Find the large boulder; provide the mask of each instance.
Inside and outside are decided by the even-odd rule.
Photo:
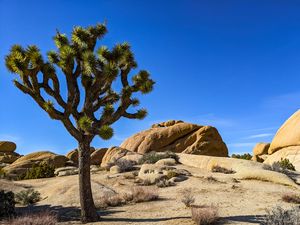
[[[102,167],[106,167],[110,164],[109,163],[123,159],[131,161],[135,163],[142,157],[142,155],[135,152],[130,151],[126,149],[119,147],[115,146],[108,149],[102,159],[101,166]]]
[[[100,165],[105,154],[108,149],[109,148],[99,148],[101,149],[96,149],[91,155],[91,165]]]
[[[271,165],[276,162],[281,161],[281,159],[285,159],[286,158],[294,165],[296,170],[299,171],[300,171],[300,146],[291,146],[289,147],[283,148],[268,156],[266,160],[263,162],[266,164]]]
[[[23,156],[8,166],[7,166],[3,168],[6,173],[9,177],[17,177],[23,174],[35,164],[38,164],[44,162],[50,165],[56,167],[54,168],[64,167],[66,162],[69,159],[62,155],[58,155],[54,153],[47,151],[39,151],[41,152],[36,152]]]
[[[142,154],[153,151],[163,152],[164,151],[172,151],[178,153],[182,153],[202,155],[221,156],[228,157],[228,150],[226,146],[216,128],[209,126],[203,126],[184,122],[180,121],[171,120],[163,123],[155,124],[149,129],[138,133],[127,139],[120,145],[120,147],[135,152]]]
[[[12,142],[8,141],[0,141],[0,152],[14,152],[16,149],[16,144]]]
[[[285,122],[280,128],[273,139],[269,149],[268,151],[269,155],[270,155],[279,150],[286,147],[293,146],[300,146],[300,110],[299,110],[295,113],[287,120]]]
[[[78,153],[78,149],[74,149],[74,150],[69,151],[66,155],[67,158],[72,161],[76,164],[78,164],[78,158],[79,154]],[[92,146],[90,149],[90,154],[92,154],[95,150],[94,146],[93,148]]]
[[[252,159],[253,161],[262,162],[265,160],[265,156],[268,154],[268,150],[270,146],[270,143],[265,143],[261,142],[259,143],[258,143],[254,146],[253,151],[253,155]]]

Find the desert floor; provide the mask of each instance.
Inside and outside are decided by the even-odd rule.
[[[254,180],[242,180],[238,181],[232,178],[232,174],[210,173],[194,168],[181,165],[175,166],[187,170],[193,175],[187,180],[179,183],[175,186],[163,188],[158,188],[160,199],[152,202],[140,203],[115,207],[111,207],[100,211],[102,216],[101,221],[92,224],[122,225],[129,224],[165,225],[194,224],[191,218],[191,214],[190,209],[186,208],[181,201],[182,196],[181,191],[186,188],[191,188],[196,197],[196,204],[211,204],[219,206],[220,224],[258,224],[265,213],[265,209],[270,209],[277,205],[288,208],[294,205],[282,201],[281,196],[285,193],[299,193],[299,191],[292,187],[266,182]],[[47,209],[54,210],[58,212],[64,222],[60,222],[61,225],[68,224],[81,224],[78,220],[78,178],[76,174],[71,176],[43,179],[19,181],[15,182],[0,180],[0,186],[6,190],[19,191],[25,188],[31,187],[40,192],[42,196],[43,200],[31,208],[32,210]],[[135,185],[134,180],[124,178],[124,173],[115,175],[111,175],[105,171],[100,171],[92,174],[92,184],[95,202],[100,198],[103,193],[111,191],[121,192],[128,190]],[[211,181],[206,178],[210,176],[216,177],[216,181]],[[25,210],[19,207],[20,211]]]

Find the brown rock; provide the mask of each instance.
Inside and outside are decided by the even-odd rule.
[[[102,159],[101,166],[102,167],[107,167],[108,163],[114,161],[114,160],[118,160],[123,157],[127,155],[127,154],[131,152],[127,150],[116,146],[109,148],[106,152]]]
[[[266,160],[263,162],[266,164],[271,165],[275,162],[277,162],[281,160],[286,158],[294,165],[296,170],[299,171],[300,171],[300,146],[292,146],[284,148],[283,148],[268,156]]]
[[[22,157],[18,159],[10,165],[5,167],[4,169],[8,175],[9,176],[19,176],[23,174],[30,168],[35,164],[42,163],[40,162],[45,162],[55,167],[55,168],[64,167],[66,162],[69,159],[62,155],[58,155],[48,151],[42,151],[40,152],[36,152],[23,156]]]
[[[260,142],[262,143],[257,143],[253,149],[253,154],[254,156],[258,156],[268,154],[268,150],[270,146],[270,143],[264,143]]]
[[[14,152],[16,149],[16,144],[12,142],[8,141],[0,141],[0,152]]]
[[[228,156],[228,150],[226,146],[218,132],[216,128],[209,126],[200,126],[195,124],[185,123],[181,121],[173,121],[175,120],[153,125],[151,129],[140,132],[125,140],[119,147],[135,152],[142,154],[153,151],[157,151],[159,152],[166,151],[181,152],[191,154],[207,155],[216,156]]]
[[[273,139],[269,149],[267,153],[272,154],[280,149],[291,146],[300,146],[300,110],[299,110],[295,113],[287,120],[285,122],[280,128]]]
[[[69,151],[66,155],[66,157],[72,161],[76,164],[78,164],[78,149],[76,149]],[[92,154],[95,150],[94,146],[93,148],[92,146],[90,149],[90,154]]]
[[[8,153],[1,154],[0,157],[0,163],[8,163],[10,164],[17,160],[19,157],[20,159],[20,155],[14,152],[6,152]]]
[[[100,165],[105,154],[108,149],[109,148],[99,148],[101,149],[96,149],[91,155],[91,165]]]

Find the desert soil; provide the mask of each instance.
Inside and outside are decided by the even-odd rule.
[[[158,188],[160,199],[156,201],[119,206],[100,210],[102,217],[101,221],[90,224],[101,225],[125,225],[129,224],[134,225],[179,225],[183,224],[190,225],[194,224],[191,219],[191,214],[190,209],[186,208],[181,201],[182,195],[182,191],[186,188],[191,188],[196,197],[196,204],[205,204],[218,206],[219,210],[220,220],[222,224],[230,224],[249,225],[258,224],[264,214],[266,209],[270,209],[278,205],[288,208],[294,205],[282,201],[281,196],[285,193],[296,193],[300,191],[292,187],[266,182],[254,180],[242,180],[238,181],[232,178],[231,174],[212,173],[199,170],[201,169],[179,165],[175,166],[187,170],[193,174],[188,180],[179,183],[175,186],[163,188]],[[81,224],[78,220],[78,178],[76,174],[71,176],[44,179],[17,181],[15,182],[0,180],[0,188],[17,192],[25,188],[31,187],[40,192],[43,199],[32,209],[45,208],[52,210],[57,210],[65,221],[59,223],[60,225],[73,224]],[[111,175],[105,171],[100,171],[91,175],[92,179],[94,198],[96,202],[105,191],[113,190],[117,192],[122,192],[128,190],[135,184],[132,179],[124,179],[123,174]],[[206,178],[210,176],[216,177],[216,181],[211,181]]]

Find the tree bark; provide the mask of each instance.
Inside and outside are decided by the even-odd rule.
[[[79,144],[79,193],[80,197],[81,213],[81,221],[84,223],[98,221],[99,217],[97,213],[93,199],[91,187],[90,166],[90,141],[83,139]]]

